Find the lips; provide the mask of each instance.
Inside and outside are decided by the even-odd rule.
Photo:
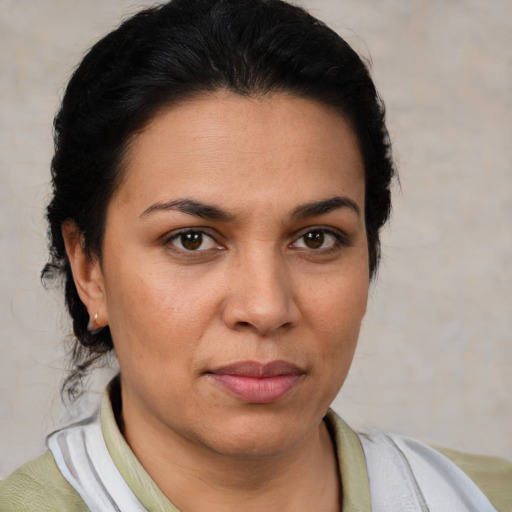
[[[221,367],[209,372],[208,375],[214,383],[236,398],[247,403],[270,403],[279,401],[296,388],[305,372],[295,365],[284,361],[278,360],[263,364],[252,361],[245,361]]]

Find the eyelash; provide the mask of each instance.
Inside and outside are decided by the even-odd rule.
[[[320,226],[316,227],[309,227],[299,232],[290,245],[296,244],[299,240],[303,239],[306,235],[314,233],[320,233],[325,237],[326,235],[335,238],[332,246],[324,248],[319,248],[315,249],[306,247],[297,247],[296,250],[303,250],[315,253],[327,255],[336,251],[343,247],[350,246],[349,241],[346,235],[336,230]]]
[[[216,247],[217,250],[225,249],[217,242],[216,242],[215,238],[203,229],[199,228],[187,228],[189,229],[184,229],[173,232],[170,236],[166,238],[165,243],[166,246],[173,245],[173,242],[181,239],[181,237],[191,234],[192,235],[197,234],[202,237],[201,246],[204,242],[204,239],[210,239]],[[194,250],[173,246],[174,250],[193,256],[199,256],[212,249]],[[181,245],[183,246],[183,242]]]
[[[332,229],[320,227],[310,227],[301,231],[294,236],[294,240],[287,246],[294,250],[305,251],[318,254],[328,254],[336,251],[341,247],[349,246],[349,242],[346,235]],[[166,238],[164,242],[166,246],[173,246],[173,250],[184,253],[188,256],[197,257],[203,255],[207,252],[213,250],[224,250],[225,248],[214,239],[216,238],[202,228],[188,228],[173,232]],[[324,248],[298,247],[292,247],[307,235],[313,233],[317,233],[323,236],[329,236],[335,238],[332,246]],[[211,240],[216,247],[205,249],[188,249],[183,247],[183,242],[181,248],[174,245],[173,242],[189,234],[194,235],[196,234],[201,236],[201,241],[199,247],[205,242],[205,238]]]

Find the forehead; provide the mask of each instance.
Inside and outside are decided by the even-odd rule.
[[[364,167],[356,136],[344,118],[334,110],[311,100],[283,94],[250,98],[223,92],[218,92],[192,99],[160,112],[131,143],[124,162],[124,178],[117,195],[124,201],[166,201],[174,197],[193,197],[200,200],[234,202],[238,199],[246,204],[261,201],[286,203],[288,196],[299,202],[334,195],[349,195],[362,206],[364,199]]]

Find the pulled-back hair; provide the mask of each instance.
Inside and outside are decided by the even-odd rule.
[[[114,348],[108,326],[96,334],[87,330],[88,312],[78,295],[65,249],[62,228],[64,221],[73,220],[79,228],[84,251],[100,259],[107,206],[122,177],[121,161],[133,136],[142,130],[160,109],[203,93],[224,90],[247,97],[283,92],[317,101],[336,110],[349,122],[357,137],[364,162],[366,191],[365,210],[370,276],[374,276],[380,256],[379,231],[390,215],[390,183],[394,173],[389,140],[384,120],[384,107],[374,86],[367,66],[345,41],[329,28],[302,9],[280,0],[173,0],[163,5],[139,12],[93,46],[73,74],[54,122],[55,153],[52,162],[53,197],[47,211],[50,243],[50,260],[43,271],[43,278],[59,275],[64,278],[66,303],[72,318],[74,334],[73,368],[64,385],[71,396],[79,391],[79,385],[91,364]]]

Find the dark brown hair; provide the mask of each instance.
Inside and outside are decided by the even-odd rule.
[[[51,257],[43,272],[43,278],[62,276],[65,283],[65,295],[76,338],[73,353],[74,368],[63,386],[71,396],[79,392],[81,380],[92,363],[113,349],[109,327],[93,334],[87,330],[88,312],[78,296],[65,250],[61,229],[65,220],[72,219],[80,230],[85,250],[100,259],[107,206],[120,179],[120,161],[132,135],[143,128],[160,109],[197,94],[223,89],[246,96],[285,92],[316,100],[340,112],[351,124],[358,138],[365,165],[366,198],[365,211],[371,276],[375,274],[380,254],[379,231],[390,215],[390,185],[394,172],[383,104],[378,95],[366,64],[340,36],[302,9],[280,0],[173,0],[163,5],[139,12],[93,46],[73,74],[54,122],[55,153],[52,162],[53,197],[47,211]]]

